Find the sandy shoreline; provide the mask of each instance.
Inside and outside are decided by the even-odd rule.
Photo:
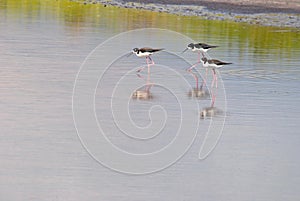
[[[123,0],[123,2],[134,2],[148,4],[152,3],[157,4],[185,5],[190,5],[203,6],[210,10],[237,13],[251,14],[258,13],[294,13],[300,14],[300,0],[284,0],[280,1],[268,0],[263,1],[261,0],[207,0]]]
[[[105,4],[105,6],[109,5],[127,8],[142,9],[157,12],[163,12],[188,16],[198,16],[205,19],[216,20],[228,20],[238,22],[243,22],[251,24],[256,24],[264,26],[289,27],[300,29],[300,0],[269,1],[267,0],[263,1],[259,0],[216,0],[209,1],[205,0],[204,1],[198,0],[185,0],[183,1],[177,0],[104,0],[96,0],[97,3]],[[95,0],[87,0],[86,3],[95,3]]]

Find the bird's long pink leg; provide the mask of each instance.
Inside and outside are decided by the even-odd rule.
[[[194,73],[190,71],[190,72],[194,78],[196,82],[196,89],[197,91],[199,87],[198,76]]]
[[[137,72],[137,76],[142,79],[144,79],[143,76],[142,77],[139,73],[146,67],[144,66],[142,67],[141,67],[135,72]],[[146,61],[148,69],[148,75],[149,73],[149,64],[148,57],[146,57]]]
[[[186,70],[189,72],[194,68],[198,65],[197,64],[201,63],[199,62],[197,62],[193,64],[193,65]]]
[[[147,79],[146,84],[146,91],[149,92],[151,87],[153,86],[153,83],[150,82],[150,77],[151,73],[150,70],[150,66],[155,64],[153,60],[152,60],[150,56],[147,56],[146,58],[148,69]],[[149,62],[150,60],[151,62],[151,63]]]
[[[150,67],[149,58],[151,57],[146,57],[148,69],[147,80],[146,84],[148,87],[150,80]]]
[[[207,86],[206,79],[207,81],[208,70],[209,69],[205,68],[206,73],[205,71],[205,77],[202,82],[200,89],[203,89],[204,86]]]
[[[149,57],[147,55],[146,60],[146,61],[148,69],[148,76],[150,72],[150,70]]]
[[[150,66],[155,64],[153,60],[150,56],[147,56],[146,58],[148,69],[148,74],[150,74]],[[151,60],[151,64],[150,62]]]
[[[155,64],[153,60],[149,55],[148,58],[151,62],[150,66],[151,65],[154,65]]]
[[[213,74],[213,78],[211,88],[213,88],[216,82],[216,89],[217,87],[217,77],[215,69],[212,69]]]
[[[216,85],[216,89],[218,86],[218,77],[216,73],[215,74]]]
[[[190,73],[191,73],[196,82],[196,88],[198,91],[199,86],[198,77],[195,73],[192,72],[192,69],[196,67],[196,65],[200,62],[198,62],[194,64],[189,68],[186,70]]]
[[[200,63],[201,59],[200,51],[198,51],[198,63]]]
[[[217,91],[212,88],[211,91],[211,107],[215,107],[214,106],[216,99],[216,93]]]
[[[140,68],[135,72],[140,73],[145,67],[145,66]]]
[[[218,82],[217,74],[215,69],[211,70],[213,71],[214,79],[215,87],[216,89],[218,85],[217,80]]]
[[[190,73],[191,73],[194,78],[196,82],[196,87],[197,91],[199,89],[199,85],[198,76],[192,72],[192,69],[196,67],[201,61],[201,53],[199,50],[198,53],[198,61],[189,68],[186,70]],[[202,90],[204,83],[206,86],[206,80],[203,80],[202,85],[201,83],[201,88]],[[204,54],[202,53],[203,58],[204,56]]]
[[[213,89],[215,80],[215,76],[213,72],[213,77],[211,85],[211,89]]]
[[[214,105],[216,98],[216,96],[213,92],[212,95],[211,107],[214,107]]]
[[[206,72],[205,79],[203,79],[202,83],[200,88],[202,89],[205,84],[206,87],[207,74],[208,70],[206,67]],[[198,54],[198,63],[202,62],[201,61],[201,59],[200,56],[201,58],[200,54],[202,54],[202,58],[206,57],[205,56],[204,53],[199,51]]]

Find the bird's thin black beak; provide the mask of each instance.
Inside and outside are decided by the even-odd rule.
[[[125,55],[128,57],[131,56],[133,53],[134,52],[131,52]]]
[[[188,50],[188,48],[184,49],[181,53],[182,54]]]

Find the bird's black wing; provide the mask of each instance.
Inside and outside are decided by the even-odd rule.
[[[210,60],[208,60],[208,63],[211,64],[215,64],[220,66],[223,65],[228,65],[233,63],[231,63],[225,62],[214,59]]]
[[[148,48],[150,47],[143,47],[145,48],[141,48],[140,51],[140,52],[144,53],[145,52],[151,52],[151,53],[163,50],[162,48],[158,49]]]
[[[205,43],[199,43],[195,45],[197,49],[198,48],[201,48],[206,49],[219,47],[214,45],[209,45]]]

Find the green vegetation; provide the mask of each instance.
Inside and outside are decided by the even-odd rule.
[[[268,51],[268,53],[280,54],[282,52],[292,53],[293,49],[300,49],[300,35],[299,30],[286,28],[265,27],[227,21],[216,21],[204,20],[198,17],[184,16],[140,10],[120,8],[111,6],[105,6],[101,4],[84,4],[82,1],[76,2],[65,0],[0,0],[0,15],[7,19],[13,18],[26,20],[28,22],[33,22],[42,18],[56,21],[72,28],[75,27],[74,31],[81,32],[80,27],[89,25],[101,29],[107,29],[118,32],[140,28],[151,27],[169,29],[183,33],[196,40],[203,41],[209,41],[208,37],[221,39],[216,44],[225,43],[230,47],[231,43],[238,43],[240,49],[250,48],[256,51]]]

